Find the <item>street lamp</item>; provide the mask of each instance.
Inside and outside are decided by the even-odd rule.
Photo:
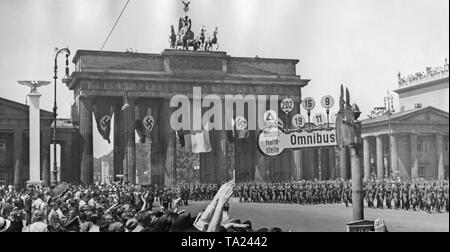
[[[130,107],[131,106],[128,102],[128,93],[126,93],[124,97],[124,104],[121,109],[121,111],[123,111],[125,115],[125,155],[126,161],[125,168],[123,172],[123,182],[124,184],[128,184],[128,170],[129,166],[128,157],[128,148],[127,144],[129,144],[126,142],[128,137],[127,118],[127,111]]]
[[[53,175],[52,184],[55,185],[58,183],[58,179],[57,174],[58,173],[57,166],[57,158],[56,154],[57,150],[56,145],[57,115],[57,74],[58,70],[57,63],[58,56],[63,53],[66,53],[66,62],[65,75],[63,79],[62,80],[63,83],[67,83],[70,79],[69,72],[69,61],[70,51],[68,47],[60,49],[56,48],[55,47],[56,56],[55,54],[54,65],[54,100],[53,115],[54,123],[52,143],[53,143],[53,151],[54,155],[52,175]]]

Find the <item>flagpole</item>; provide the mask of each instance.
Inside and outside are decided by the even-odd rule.
[[[127,110],[130,106],[128,102],[128,92],[126,92],[124,99],[124,104],[121,109],[121,111],[123,111],[125,115],[125,162],[125,167],[123,171],[123,184],[128,184],[128,170],[129,166],[128,159],[128,150],[127,145],[129,140],[128,138],[130,137],[128,133],[127,116]]]

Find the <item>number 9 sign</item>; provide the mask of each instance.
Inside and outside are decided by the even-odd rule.
[[[334,100],[332,96],[328,95],[324,96],[321,100],[321,104],[324,108],[329,109],[333,107],[334,105]]]
[[[307,97],[309,98],[305,98],[302,103],[304,109],[307,110],[313,110],[315,107],[315,100],[313,98]]]

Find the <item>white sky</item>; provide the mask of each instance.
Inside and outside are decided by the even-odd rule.
[[[343,83],[350,88],[353,101],[359,105],[365,115],[375,106],[382,105],[386,91],[397,89],[397,71],[407,74],[424,71],[425,67],[442,65],[449,54],[449,0],[191,0],[191,16],[194,32],[198,33],[202,25],[206,25],[209,33],[215,26],[219,27],[220,48],[232,56],[239,56],[301,59],[297,71],[303,78],[312,79],[310,86],[304,89],[304,96],[310,96],[318,100],[326,93],[338,97],[339,84]],[[98,50],[127,0],[0,0],[0,96],[5,98],[24,103],[28,88],[17,85],[17,80],[52,80],[54,47],[70,46],[73,56],[78,49]],[[168,47],[169,25],[177,25],[178,17],[183,14],[181,0],[132,0],[104,50],[123,51],[129,47],[145,53],[158,53]],[[59,82],[58,91],[59,117],[69,117],[73,96],[65,86]],[[94,151],[96,157],[108,152],[113,147],[100,138],[94,125]],[[42,94],[41,104],[44,109],[51,111],[53,104],[53,85],[39,89]],[[59,79],[64,75],[64,56],[59,57]]]

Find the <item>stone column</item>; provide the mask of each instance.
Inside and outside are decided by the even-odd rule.
[[[136,182],[136,156],[135,133],[135,99],[130,99],[129,97],[128,102],[130,106],[125,112],[124,110],[125,115],[126,125],[126,133],[125,137],[126,145],[126,159],[127,157],[126,168],[124,174],[128,178],[124,181],[134,185]]]
[[[395,177],[398,177],[399,175],[398,156],[397,137],[395,134],[390,134],[389,137],[390,146],[391,162],[391,167]]]
[[[321,178],[325,180],[331,179],[330,178],[330,166],[329,153],[330,149],[328,148],[322,148],[321,151],[320,155],[321,169]]]
[[[384,179],[384,167],[383,148],[383,140],[381,135],[377,135],[379,136],[376,136],[376,150],[377,176],[378,179]]]
[[[162,111],[163,111],[162,116],[164,117],[159,120],[164,120],[162,125],[164,125],[162,129],[163,133],[163,138],[165,149],[163,149],[164,154],[165,158],[164,162],[164,186],[170,187],[176,183],[176,136],[175,131],[171,129],[170,122],[170,117],[172,112],[172,108],[170,108],[170,99],[164,99]]]
[[[42,177],[45,186],[49,186],[51,182],[50,157],[50,147],[51,135],[50,131],[41,131],[42,136],[41,147],[41,151],[42,171]]]
[[[370,141],[368,137],[364,137],[366,138],[363,138],[363,153],[364,165],[363,163],[364,169],[364,180],[368,181],[369,180],[370,180]]]
[[[39,93],[29,93],[28,96],[30,104],[29,109],[29,137],[30,140],[29,145],[30,149],[29,154],[30,152],[29,164],[30,178],[29,183],[41,183],[40,174],[40,104],[39,100],[41,96]]]
[[[322,180],[324,176],[323,169],[322,155],[323,149],[321,148],[319,148],[315,151],[317,151],[317,166],[318,176],[319,180]]]
[[[347,180],[348,178],[347,169],[349,162],[348,158],[346,157],[348,156],[347,153],[348,149],[344,147],[342,147],[340,151],[339,149],[340,161],[340,178],[344,180]]]
[[[437,134],[436,137],[436,149],[437,161],[438,179],[440,180],[444,180],[445,178],[444,156],[443,143],[443,135],[441,134]]]
[[[79,99],[80,121],[80,132],[81,162],[81,171],[80,175],[81,183],[85,185],[89,185],[93,183],[93,138],[92,115],[92,99],[80,97]]]
[[[17,188],[21,188],[23,185],[23,177],[22,170],[23,162],[22,164],[23,156],[23,145],[24,147],[23,140],[23,130],[21,129],[17,129],[14,133],[14,187]]]
[[[311,172],[314,180],[314,178],[320,179],[320,167],[319,150],[318,148],[314,148],[313,150],[312,148],[312,154],[313,156],[311,166]]]
[[[329,157],[330,173],[330,177],[332,180],[336,179],[336,158],[335,151],[336,151],[334,147],[329,149]]]
[[[258,170],[261,177],[262,181],[266,181],[270,180],[269,174],[268,173],[269,161],[267,157],[257,148],[259,147],[255,147],[254,149],[255,161],[255,171]],[[257,141],[258,134],[255,134],[255,139],[256,137],[255,144],[256,144],[258,140]],[[235,154],[235,160],[238,155]],[[238,151],[238,149],[235,149],[235,151]],[[255,180],[259,179],[255,177]]]
[[[364,204],[363,200],[364,196],[363,189],[363,183],[362,171],[360,161],[360,152],[361,152],[360,148],[350,148],[351,156],[352,185],[353,219],[354,221],[363,220],[364,218]]]
[[[302,155],[303,151],[301,150],[293,150],[294,160],[296,172],[295,176],[296,180],[300,180],[303,179],[302,164]]]
[[[121,112],[122,103],[120,102],[115,106],[114,111],[114,137],[113,156],[114,160],[113,161],[114,176],[113,181],[118,181],[118,179],[115,175],[123,174],[123,169],[124,147],[124,141],[123,136],[125,131],[124,130]]]
[[[228,176],[228,169],[229,165],[228,158],[227,138],[226,131],[222,130],[214,132],[217,136],[214,147],[215,147],[216,159],[216,168],[215,166],[216,171],[215,173],[216,175],[215,182],[220,183],[225,182],[229,179]],[[251,137],[252,136],[249,136],[249,141]]]
[[[411,134],[410,137],[410,146],[411,166],[411,175],[412,179],[420,178],[419,177],[419,161],[417,155],[417,150],[418,138],[416,134]]]

